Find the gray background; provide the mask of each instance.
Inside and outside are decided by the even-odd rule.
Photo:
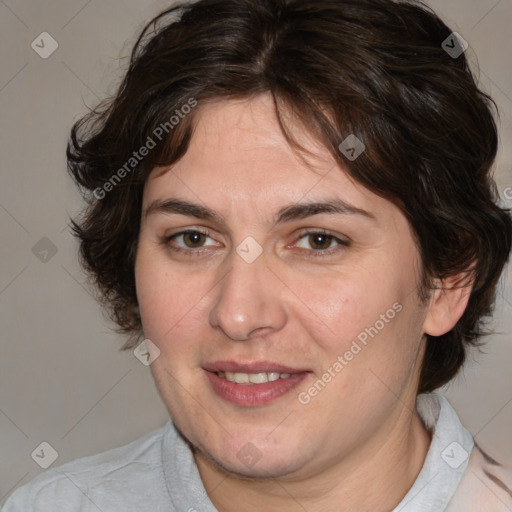
[[[106,95],[113,93],[127,61],[129,51],[144,23],[169,4],[165,1],[7,0],[0,2],[0,104],[1,118],[0,163],[2,186],[0,192],[0,226],[3,242],[0,246],[0,317],[1,333],[0,374],[0,505],[9,493],[42,471],[30,455],[43,440],[48,442],[59,452],[55,465],[126,443],[163,424],[168,416],[155,390],[148,368],[142,365],[131,352],[118,352],[123,340],[111,332],[110,326],[90,293],[77,261],[77,245],[67,229],[68,217],[79,212],[81,201],[65,170],[65,146],[71,124],[85,112],[85,105],[93,106]],[[511,271],[500,287],[495,324],[497,333],[488,340],[486,354],[474,354],[461,376],[442,393],[449,397],[464,422],[483,448],[500,460],[512,464],[512,390],[510,369],[512,365]],[[512,0],[436,0],[429,2],[446,21],[470,43],[468,54],[474,63],[477,55],[483,87],[496,99],[501,111],[501,146],[496,174],[504,204],[512,206],[512,91],[511,52]],[[46,30],[58,43],[58,49],[45,60],[30,47],[33,40]]]

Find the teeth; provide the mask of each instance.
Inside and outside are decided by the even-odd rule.
[[[291,374],[285,373],[280,374],[276,372],[265,372],[246,374],[248,373],[230,372],[218,372],[219,376],[231,382],[234,382],[238,384],[260,384],[275,381],[279,379],[286,379],[291,377]]]
[[[235,382],[239,384],[244,384],[249,383],[249,376],[248,374],[240,373],[234,373],[234,382]]]
[[[269,381],[267,373],[262,372],[262,373],[249,374],[248,377],[248,381],[255,384],[265,383]],[[238,380],[235,382],[239,382]]]

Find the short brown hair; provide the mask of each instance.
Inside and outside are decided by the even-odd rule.
[[[155,166],[172,164],[185,154],[193,132],[193,120],[202,103],[216,99],[243,98],[271,92],[284,134],[293,145],[282,114],[285,108],[294,113],[356,181],[398,206],[412,225],[423,264],[423,297],[435,279],[462,274],[474,281],[469,303],[461,319],[451,331],[439,337],[428,336],[418,392],[431,391],[452,379],[464,362],[467,345],[477,345],[484,332],[484,320],[492,313],[497,282],[510,253],[512,232],[511,214],[497,205],[497,191],[490,172],[497,150],[497,133],[492,111],[493,101],[479,89],[463,53],[457,56],[444,51],[443,44],[453,33],[429,8],[418,2],[383,0],[200,0],[192,4],[181,4],[164,11],[147,25],[135,45],[128,70],[116,96],[74,124],[67,153],[70,172],[84,192],[88,205],[81,220],[72,224],[79,241],[82,264],[100,290],[100,296],[122,331],[132,335],[123,348],[131,348],[141,333],[141,320],[138,312],[134,270],[145,180]],[[353,162],[340,153],[339,144],[353,133],[365,144],[366,150]],[[132,161],[134,152],[156,138],[155,132],[164,135],[145,157]],[[171,123],[191,100],[199,106]]]

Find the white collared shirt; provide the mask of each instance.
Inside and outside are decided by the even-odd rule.
[[[24,486],[16,490],[7,501],[1,512],[145,512],[217,512],[204,488],[190,447],[169,421],[164,428],[155,431],[125,446],[96,455],[79,459],[46,471]],[[417,410],[425,425],[432,434],[432,441],[422,469],[413,485],[401,502],[392,512],[512,512],[512,470],[504,467],[483,453],[475,444],[472,436],[461,424],[455,411],[444,397],[434,394],[424,394],[417,398]]]

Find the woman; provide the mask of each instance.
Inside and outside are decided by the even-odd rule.
[[[112,316],[129,338],[125,346],[148,363],[172,422],[128,446],[69,463],[45,473],[13,495],[3,510],[121,510],[232,511],[236,510],[504,511],[512,509],[511,472],[480,450],[445,398],[431,393],[457,375],[469,346],[477,344],[483,332],[482,320],[491,313],[497,282],[510,253],[512,225],[509,214],[497,205],[490,169],[496,155],[497,137],[490,99],[476,85],[464,57],[465,42],[422,4],[385,0],[204,0],[166,10],[147,27],[135,45],[129,70],[115,99],[74,126],[68,151],[69,170],[89,201],[83,221],[74,225],[85,269],[95,278]]]

